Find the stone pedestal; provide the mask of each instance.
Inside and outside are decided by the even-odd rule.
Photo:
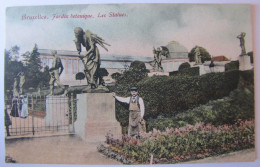
[[[75,133],[81,137],[85,142],[104,142],[106,138],[105,137],[108,133],[113,134],[113,138],[121,138],[121,128],[120,123],[116,120],[115,115],[115,100],[110,93],[86,93],[82,94],[77,94],[77,119],[75,123]]]
[[[149,78],[150,77],[155,76],[169,76],[169,72],[152,72],[148,73]]]
[[[246,55],[240,55],[239,58],[239,70],[242,71],[249,70],[253,68],[253,66],[251,64],[250,60],[250,56]]]
[[[60,126],[69,125],[67,116],[69,107],[68,106],[68,97],[59,95],[58,96],[54,95],[53,96],[49,95],[47,96],[46,97],[46,113],[45,122],[46,126]]]
[[[195,64],[194,67],[199,67],[199,74],[200,76],[206,74],[205,68],[203,64]]]

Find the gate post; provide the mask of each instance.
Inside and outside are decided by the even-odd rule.
[[[75,132],[74,123],[74,112],[75,114],[74,107],[74,95],[75,94],[71,93],[71,117],[72,121],[71,119],[72,127],[71,132],[74,133]]]

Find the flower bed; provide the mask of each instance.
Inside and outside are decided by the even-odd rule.
[[[143,134],[139,139],[123,136],[121,140],[116,140],[107,135],[107,146],[102,146],[103,151],[99,150],[101,152],[108,152],[103,150],[111,150],[109,151],[116,155],[113,157],[120,157],[125,160],[139,164],[145,164],[150,162],[155,163],[176,163],[178,162],[204,158],[210,156],[221,154],[233,151],[254,147],[254,121],[245,121],[239,120],[233,125],[225,125],[217,127],[209,124],[207,126],[203,123],[198,123],[194,126],[190,125],[180,128],[173,129],[168,127],[164,132],[155,129],[151,132]]]

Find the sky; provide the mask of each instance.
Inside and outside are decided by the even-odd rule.
[[[85,30],[88,29],[101,37],[110,45],[107,52],[100,47],[101,54],[128,55],[153,57],[153,47],[163,46],[167,45],[169,41],[177,41],[184,46],[190,51],[194,46],[198,45],[204,47],[213,56],[224,55],[232,60],[236,60],[241,52],[239,41],[236,37],[242,32],[246,32],[245,42],[247,51],[253,51],[252,36],[251,11],[250,5],[232,4],[120,4],[113,4],[107,5],[94,4],[90,5],[78,5],[19,7],[10,7],[6,9],[6,49],[10,49],[12,46],[19,45],[21,54],[31,50],[36,43],[39,49],[51,49],[76,51],[74,41],[74,33],[73,31],[75,27],[81,27]],[[86,15],[92,15],[92,18],[70,18],[71,14]],[[25,16],[45,16],[49,19],[21,19]],[[109,17],[111,12],[123,14],[123,17]],[[67,15],[69,18],[57,18],[53,19],[53,15]],[[106,14],[106,17],[97,17],[99,16]]]

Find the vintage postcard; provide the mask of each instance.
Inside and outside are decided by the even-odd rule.
[[[32,164],[113,165],[218,163],[227,162],[252,162],[256,160],[255,113],[254,59],[251,6],[247,4],[199,4],[145,3],[143,4],[92,4],[7,7],[5,12],[6,38],[4,57],[4,105],[5,163]]]

